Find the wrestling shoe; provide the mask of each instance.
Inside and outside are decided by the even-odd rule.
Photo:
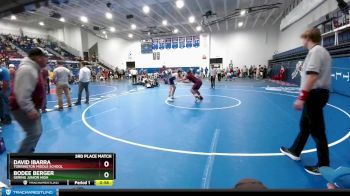
[[[281,153],[287,156],[293,160],[295,161],[299,161],[301,160],[300,156],[298,156],[296,155],[287,148],[283,147],[280,148]]]
[[[202,102],[204,98],[201,96],[199,98]]]
[[[167,102],[174,102],[174,99],[170,97],[167,99]]]
[[[315,166],[305,166],[304,168],[306,172],[312,175],[319,176],[323,175],[320,173],[319,167]]]
[[[195,99],[196,104],[197,103],[200,102],[200,97],[196,96]]]

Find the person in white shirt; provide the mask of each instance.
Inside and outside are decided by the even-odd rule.
[[[71,108],[72,106],[71,96],[69,88],[69,82],[71,78],[72,74],[70,70],[62,65],[63,64],[62,62],[58,62],[57,68],[53,70],[54,76],[54,82],[56,85],[56,93],[58,98],[58,102],[59,110],[63,110],[63,92],[66,96],[66,99],[68,104],[68,108]]]
[[[248,76],[248,70],[247,66],[244,66],[242,70],[243,73],[241,74],[243,74],[242,77],[245,78]]]
[[[75,105],[81,105],[81,101],[82,95],[83,90],[85,90],[86,95],[86,99],[85,103],[88,104],[89,104],[89,84],[91,80],[91,71],[86,65],[82,67],[79,72],[79,84],[78,99]]]
[[[217,70],[214,65],[212,65],[210,70],[210,74],[211,88],[214,89],[215,87],[216,77],[218,73],[217,74]]]
[[[137,82],[137,78],[138,72],[135,67],[134,69],[130,70],[130,72],[132,76],[132,84],[136,84]]]

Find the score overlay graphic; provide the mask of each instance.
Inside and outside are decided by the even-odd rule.
[[[10,185],[68,185],[85,186],[112,186],[116,177],[116,172],[115,168],[116,156],[114,153],[77,153],[73,154],[29,154],[25,155],[21,154],[8,154],[8,178],[10,182]]]

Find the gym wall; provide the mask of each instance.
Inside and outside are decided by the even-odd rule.
[[[350,60],[349,56],[344,58],[333,58],[332,67],[332,92],[347,96],[350,96]],[[289,61],[285,62],[273,64],[272,75],[277,75],[279,72],[282,65],[285,67],[286,71],[286,82],[298,85],[300,85],[300,75],[299,75],[294,79],[292,79],[292,74],[294,71],[298,62],[299,61]]]

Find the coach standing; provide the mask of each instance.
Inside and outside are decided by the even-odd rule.
[[[67,68],[63,66],[63,62],[57,62],[57,68],[55,68],[53,72],[54,74],[54,78],[53,80],[56,85],[56,92],[58,99],[58,110],[61,111],[63,110],[63,93],[65,94],[68,106],[68,108],[71,108],[72,106],[71,94],[70,91],[69,82],[71,79],[72,74],[70,70]]]
[[[299,96],[294,105],[297,110],[302,110],[302,115],[300,123],[300,132],[291,148],[282,147],[281,152],[296,161],[300,161],[300,156],[305,146],[310,135],[311,135],[315,142],[317,147],[318,161],[318,165],[314,166],[308,166],[304,167],[307,172],[313,175],[320,175],[319,167],[321,167],[330,165],[328,144],[326,134],[323,110],[329,99],[329,90],[331,86],[331,57],[328,51],[323,47],[319,45],[321,41],[321,34],[319,29],[307,30],[301,37],[304,45],[309,51],[302,68],[301,91]]]
[[[26,134],[25,138],[22,142],[18,153],[32,153],[34,152],[40,137],[42,133],[42,129],[41,116],[39,112],[43,105],[46,94],[45,87],[45,82],[41,74],[41,69],[47,66],[47,58],[41,49],[35,48],[29,52],[28,56],[22,61],[20,67],[16,73],[15,78],[14,87],[10,97],[10,104],[13,116],[20,125]]]
[[[85,88],[86,98],[85,104],[89,104],[89,83],[91,80],[91,70],[85,65],[80,69],[79,74],[79,86],[78,99],[75,105],[81,105],[82,93]]]

